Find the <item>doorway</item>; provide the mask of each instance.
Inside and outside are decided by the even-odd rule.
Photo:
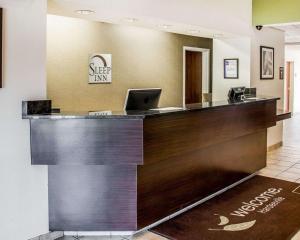
[[[209,56],[210,50],[208,49],[189,47],[184,47],[183,50],[183,106],[190,104],[201,103],[209,100],[209,91],[210,87],[209,80]]]

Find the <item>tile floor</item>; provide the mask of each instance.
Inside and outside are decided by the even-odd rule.
[[[284,143],[283,147],[268,153],[267,158],[267,167],[259,172],[260,175],[281,179],[294,182],[300,182],[300,114],[294,115],[292,119],[285,121],[284,126]],[[60,240],[128,240],[165,240],[167,239],[160,236],[147,231],[138,234],[131,236],[123,236],[89,237],[82,237],[78,238],[70,237],[65,237]],[[300,236],[298,236],[293,240],[300,240]]]
[[[267,166],[265,169],[261,170],[259,174],[265,176],[272,177],[289,181],[296,182],[300,183],[300,114],[295,114],[292,119],[285,120],[284,125],[284,132],[283,141],[284,143],[282,147],[278,149],[268,153],[267,158]]]
[[[283,147],[277,150],[268,153],[267,162],[267,167],[260,171],[260,175],[281,179],[294,182],[299,182],[300,184],[300,146],[299,148],[295,147],[283,146]]]

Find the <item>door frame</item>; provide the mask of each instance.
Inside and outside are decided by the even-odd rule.
[[[187,106],[186,105],[185,100],[185,94],[186,70],[186,51],[199,52],[201,52],[202,53],[202,95],[204,91],[203,90],[209,90],[206,92],[209,92],[210,86],[210,80],[209,82],[210,77],[210,73],[209,69],[210,65],[210,49],[194,47],[184,46],[183,49],[183,94],[182,99],[183,103],[183,107]],[[206,87],[203,83],[208,83]]]
[[[284,110],[294,112],[294,61],[286,61],[285,64],[285,76],[284,81],[285,79],[284,88]]]

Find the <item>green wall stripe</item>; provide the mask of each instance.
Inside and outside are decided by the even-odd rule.
[[[259,25],[272,24],[281,23],[300,22],[300,0],[253,0],[253,25]]]

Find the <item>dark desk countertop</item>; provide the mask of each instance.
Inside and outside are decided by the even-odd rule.
[[[44,114],[22,115],[23,119],[84,119],[143,119],[149,117],[151,117],[168,114],[191,111],[199,111],[214,108],[220,108],[230,106],[247,104],[251,104],[264,101],[271,101],[278,100],[281,98],[273,97],[260,97],[256,98],[251,98],[241,102],[220,101],[211,102],[207,102],[199,104],[192,104],[187,106],[183,108],[165,109],[150,110],[144,111],[120,111],[98,110],[82,112],[64,112],[58,113]]]

